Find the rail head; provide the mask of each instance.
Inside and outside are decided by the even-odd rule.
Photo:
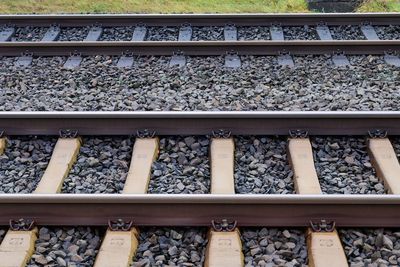
[[[63,194],[43,195],[0,195],[0,225],[7,225],[9,220],[22,218],[33,219],[37,225],[69,225],[91,225],[106,226],[109,220],[120,219],[133,221],[135,226],[210,226],[212,221],[224,219],[235,220],[239,226],[288,227],[307,227],[311,221],[318,221],[322,219],[335,220],[337,227],[400,227],[400,196],[385,195],[381,196],[330,195],[221,195],[217,196],[213,195],[67,195]]]
[[[223,26],[228,23],[233,23],[238,26],[269,26],[277,23],[285,26],[316,25],[323,22],[329,25],[359,25],[367,21],[373,25],[400,25],[400,13],[393,13],[331,13],[327,14],[323,13],[268,13],[228,14],[67,14],[19,15],[0,15],[0,24],[10,24],[18,26],[48,26],[51,24],[57,24],[63,27],[74,26],[89,26],[95,23],[99,23],[104,26],[133,26],[139,24],[145,24],[149,26],[180,26],[183,22],[187,22],[194,26]]]
[[[217,130],[222,129],[229,131],[234,135],[288,135],[290,131],[300,129],[307,131],[309,135],[367,135],[371,131],[378,129],[383,130],[390,135],[400,135],[400,112],[303,112],[244,112],[195,112],[153,112],[148,112],[0,112],[0,129],[6,135],[59,135],[60,130],[72,130],[80,135],[132,135],[139,131],[149,130],[159,135],[208,135]]]
[[[239,55],[270,56],[275,56],[284,53],[289,53],[293,55],[318,55],[333,54],[339,51],[347,55],[383,55],[387,53],[400,53],[400,40],[335,40],[331,41],[317,40],[287,40],[285,41],[205,41],[197,42],[189,41],[185,42],[177,41],[140,41],[136,42],[122,41],[81,42],[77,41],[63,42],[0,42],[0,56],[19,56],[24,53],[29,53],[35,56],[67,56],[78,53],[83,56],[104,55],[115,55],[119,56],[123,53],[142,56],[170,56],[179,51],[186,55],[193,56],[219,56],[224,55],[228,52],[233,51]]]

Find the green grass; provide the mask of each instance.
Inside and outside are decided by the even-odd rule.
[[[306,0],[169,0],[77,0],[0,0],[0,14],[31,13],[264,13],[287,12],[309,12],[307,8]],[[365,0],[365,3],[357,10],[360,12],[400,12],[400,0]]]
[[[366,0],[358,9],[357,11],[360,12],[400,12],[400,0]]]
[[[96,0],[4,0],[0,0],[0,13],[232,13],[236,12],[247,13],[282,12],[307,12],[307,5],[305,0],[169,0]]]

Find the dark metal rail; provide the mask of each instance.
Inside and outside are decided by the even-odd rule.
[[[359,25],[363,23],[370,23],[373,25],[400,25],[400,13],[364,13],[352,14],[348,13],[318,14],[302,14],[297,14],[168,14],[104,14],[98,15],[92,14],[58,15],[0,15],[0,24],[9,24],[19,26],[48,26],[52,24],[57,24],[62,27],[73,26],[90,26],[94,24],[100,24],[103,26],[133,26],[139,24],[144,24],[150,26],[179,26],[184,23],[189,23],[194,26],[222,26],[226,24],[234,24],[238,26],[271,26],[271,24],[279,24],[284,26],[307,25],[316,25],[322,23],[329,25]]]
[[[75,53],[83,55],[120,55],[124,53],[135,55],[169,56],[176,52],[182,52],[186,55],[201,56],[210,56],[221,55],[232,51],[242,55],[278,55],[282,53],[289,53],[293,55],[312,55],[331,54],[337,52],[341,52],[348,55],[377,54],[384,54],[388,52],[400,53],[400,40],[385,40],[373,41],[365,40],[361,41],[345,40],[336,40],[334,41],[214,41],[192,42],[162,41],[127,42],[128,41],[110,42],[0,42],[0,56],[19,56],[23,53],[32,53],[36,56],[68,56]]]
[[[400,227],[400,196],[388,195],[237,195],[95,195],[38,194],[24,195],[12,195],[2,194],[0,198],[0,225],[7,225],[10,219],[17,219],[21,218],[32,219],[39,225],[66,225],[70,226],[85,225],[107,225],[108,220],[114,220],[120,218],[126,220],[132,220],[134,225],[141,226],[210,226],[212,220],[219,220],[223,219],[236,220],[239,226],[294,227],[302,227],[309,226],[310,220],[320,221],[321,219],[332,220],[340,227]]]
[[[214,131],[220,129],[231,131],[233,135],[288,135],[290,130],[299,129],[307,130],[310,135],[367,135],[369,131],[376,129],[386,130],[389,135],[400,135],[400,112],[291,112],[263,112],[258,112],[0,112],[0,131],[7,135],[58,135],[61,129],[77,130],[80,135],[130,135],[144,129],[155,131],[157,135],[205,135],[210,134]]]

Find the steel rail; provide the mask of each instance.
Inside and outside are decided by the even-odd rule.
[[[359,13],[357,14],[343,13],[319,14],[307,13],[296,13],[292,14],[72,14],[50,15],[0,15],[0,24],[9,24],[17,26],[48,26],[52,24],[56,24],[62,27],[69,27],[90,26],[94,24],[100,24],[103,26],[133,26],[139,24],[144,24],[150,26],[179,26],[184,23],[189,23],[193,26],[222,26],[226,24],[234,24],[238,26],[270,26],[273,24],[279,24],[285,26],[308,25],[317,25],[321,23],[329,25],[360,25],[367,22],[373,25],[400,25],[400,13]]]
[[[223,129],[229,131],[234,135],[288,135],[290,130],[299,129],[307,130],[310,135],[367,135],[370,130],[379,129],[386,130],[389,135],[400,135],[400,111],[340,112],[302,112],[248,111],[205,112],[201,111],[178,112],[158,111],[160,112],[144,111],[142,112],[0,112],[0,131],[7,135],[58,135],[61,129],[77,130],[80,135],[131,135],[141,130],[147,129],[153,131],[158,135],[207,135],[216,130]]]
[[[310,221],[319,221],[323,219],[335,221],[338,227],[400,227],[400,196],[392,195],[231,195],[108,195],[101,194],[93,195],[68,194],[1,194],[0,199],[0,225],[7,225],[10,219],[33,219],[39,225],[75,226],[80,225],[106,225],[109,220],[117,219],[132,220],[135,226],[209,226],[212,220],[219,220],[223,219],[236,220],[239,226],[298,227],[308,226]]]
[[[134,42],[124,41],[110,42],[111,41],[92,42],[0,42],[0,56],[19,56],[24,53],[31,53],[36,56],[67,56],[77,53],[84,56],[97,55],[120,55],[124,53],[133,55],[170,56],[176,52],[181,52],[186,55],[201,56],[214,56],[223,55],[228,52],[234,52],[240,55],[278,55],[282,53],[289,53],[293,55],[312,55],[331,54],[337,52],[341,52],[348,55],[377,54],[384,54],[388,52],[400,53],[400,40],[381,40],[377,41],[365,40],[345,40],[323,41],[319,40],[305,41],[291,40],[289,41],[196,41],[189,42],[167,41],[150,41]]]

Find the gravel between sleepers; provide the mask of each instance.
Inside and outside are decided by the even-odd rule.
[[[145,228],[140,229],[139,246],[132,267],[172,266],[203,266],[206,246],[207,245],[206,228]]]
[[[48,28],[42,27],[32,27],[26,26],[28,27],[22,27],[16,28],[14,35],[11,37],[10,41],[21,41],[25,42],[30,41],[39,41],[42,39]]]
[[[258,27],[239,27],[237,28],[238,34],[238,40],[271,40],[270,29],[270,27],[264,27],[260,26]]]
[[[209,138],[205,136],[187,136],[183,137],[170,136],[159,139],[159,158],[153,163],[150,183],[149,184],[148,193],[155,194],[205,194],[210,192],[210,171],[208,150],[210,142]]]
[[[339,232],[348,262],[351,267],[378,266],[391,266],[395,267],[400,265],[400,231],[397,229],[340,229]]]
[[[35,244],[35,251],[30,261],[27,266],[32,267],[42,266],[51,267],[55,266],[60,267],[76,267],[93,266],[95,258],[101,244],[101,238],[104,234],[104,229],[100,228],[84,227],[52,228],[40,227],[39,231],[38,238]]]
[[[224,40],[224,28],[222,27],[215,27],[212,26],[208,27],[192,27],[192,41],[220,41]]]
[[[85,137],[82,141],[82,145],[76,161],[63,184],[62,193],[104,193],[108,194],[115,193],[119,193],[123,190],[124,184],[129,168],[133,145],[131,138],[119,137]]]
[[[178,39],[179,27],[147,27],[147,31],[146,40],[149,41],[177,41]]]
[[[332,37],[335,40],[366,40],[366,38],[362,32],[359,26],[356,26],[345,25],[341,26],[333,26],[329,27]]]
[[[293,229],[265,228],[243,228],[241,233],[243,250],[245,261],[245,267],[260,266],[266,267],[273,266],[285,266],[289,267],[306,266],[307,260],[307,251],[305,235],[305,230],[301,229]]]
[[[20,136],[7,139],[7,146],[3,155],[0,156],[0,193],[30,193],[34,191],[44,172],[47,166],[57,139],[56,138],[27,136]]]
[[[393,137],[395,138],[391,138],[391,143],[393,147],[398,159],[400,160],[400,137]]]
[[[287,148],[287,138],[269,137],[241,136],[235,138],[235,192],[241,194],[289,194],[294,193],[293,174],[289,165],[286,152]]]
[[[104,27],[103,30],[102,35],[101,35],[99,40],[102,41],[130,41],[132,38],[133,33],[134,29],[133,27]]]
[[[319,40],[319,37],[316,31],[316,27],[306,25],[304,26],[283,27],[284,37],[285,40]]]
[[[312,140],[315,164],[322,191],[327,194],[385,194],[384,184],[377,178],[375,171],[372,166],[367,152],[366,141],[365,137],[314,137]]]
[[[400,26],[398,25],[392,25],[388,26],[381,26],[377,27],[377,26],[374,27],[377,34],[380,39],[385,40],[396,40],[400,39]]]
[[[61,28],[61,31],[59,36],[57,40],[60,41],[83,41],[87,35],[90,29],[90,27],[68,27],[64,28]]]
[[[48,57],[34,58],[33,65],[27,68],[14,67],[15,58],[3,58],[0,63],[0,111],[121,111],[140,110],[144,111],[167,110],[175,111],[184,110],[205,110],[212,111],[221,110],[242,111],[252,110],[287,111],[302,110],[335,111],[400,110],[400,79],[400,69],[386,64],[382,57],[372,56],[348,57],[353,66],[342,68],[335,67],[328,56],[294,57],[295,68],[283,68],[277,65],[276,57],[241,57],[242,67],[238,70],[224,69],[224,57],[188,57],[186,68],[169,68],[169,57],[140,57],[135,60],[135,66],[130,69],[120,69],[115,66],[115,57],[84,57],[81,67],[74,70],[67,70],[62,67],[66,57]]]
[[[0,229],[0,243],[1,243],[7,231],[6,229]]]

